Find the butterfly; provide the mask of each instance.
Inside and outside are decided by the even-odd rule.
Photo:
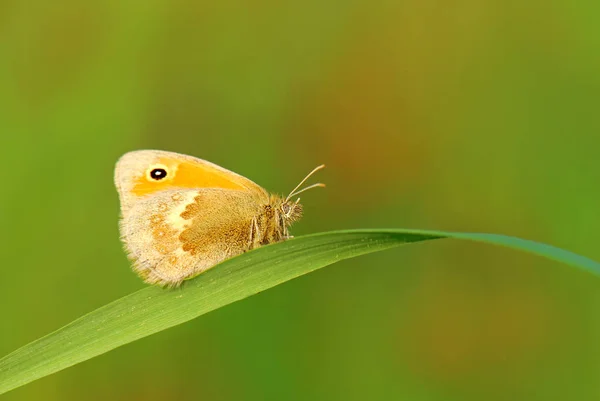
[[[311,188],[325,187],[321,182],[299,189],[309,177],[325,165],[316,167],[285,197],[272,194],[247,178],[205,160],[177,153],[155,150],[139,150],[127,153],[118,160],[115,170],[115,184],[119,195],[121,209],[120,234],[129,258],[133,261],[133,269],[145,282],[166,287],[175,287],[224,260],[266,244],[278,242],[291,238],[288,227],[303,216],[299,197],[294,202],[291,198]]]

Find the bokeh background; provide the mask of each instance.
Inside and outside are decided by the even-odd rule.
[[[245,175],[273,192],[287,192],[311,168],[322,162],[329,166],[319,177],[329,188],[304,194],[305,217],[292,231],[296,235],[341,228],[400,227],[505,233],[545,242],[600,260],[598,207],[600,203],[600,9],[596,1],[551,1],[468,0],[449,2],[427,0],[302,2],[173,0],[39,1],[0,1],[0,144],[2,189],[0,199],[0,354],[6,354],[92,310],[145,286],[131,271],[117,236],[118,200],[112,181],[114,163],[123,152],[143,148],[163,149],[199,156]],[[598,400],[600,395],[600,279],[539,258],[488,246],[438,240],[344,261],[5,394],[3,400],[503,400]]]

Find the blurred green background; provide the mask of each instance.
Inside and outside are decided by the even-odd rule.
[[[598,205],[600,201],[600,7],[597,1],[359,1],[317,2],[155,0],[151,1],[0,1],[0,153],[3,161],[0,206],[1,265],[0,270],[0,354],[6,354],[92,310],[145,286],[131,271],[118,236],[118,198],[112,182],[114,162],[126,151],[144,148],[164,149],[199,156],[244,175],[273,192],[288,192],[310,168],[325,162],[329,167],[319,176],[329,187],[304,194],[305,218],[292,229],[295,235],[342,228],[399,227],[495,232],[541,240],[600,260]],[[576,400],[600,399],[600,280],[558,264],[503,249],[453,241],[436,241],[345,261],[7,393],[2,400]]]

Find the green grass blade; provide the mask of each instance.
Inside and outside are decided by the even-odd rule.
[[[19,349],[0,360],[0,394],[136,340],[179,324],[231,303],[245,298],[289,280],[341,260],[410,243],[443,238],[452,238],[493,244],[532,253],[582,269],[600,276],[600,263],[576,254],[547,245],[502,235],[457,233],[395,229],[383,230],[374,229],[331,232],[300,237],[284,242],[263,247],[224,262],[186,283],[183,288],[172,290],[150,287],[138,291],[104,306],[78,319],[58,330]]]

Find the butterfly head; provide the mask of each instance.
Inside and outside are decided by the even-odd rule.
[[[323,169],[326,165],[320,165],[311,171],[290,193],[286,198],[282,200],[279,206],[281,215],[284,222],[288,225],[300,219],[302,215],[302,206],[299,202],[301,198],[297,198],[295,202],[291,198],[309,189],[326,186],[322,183],[318,183],[299,189],[306,181],[310,177],[319,170]]]
[[[279,207],[282,218],[287,225],[299,220],[302,216],[303,211],[302,206],[299,202],[301,198],[299,198],[293,202],[289,200],[283,200]]]

